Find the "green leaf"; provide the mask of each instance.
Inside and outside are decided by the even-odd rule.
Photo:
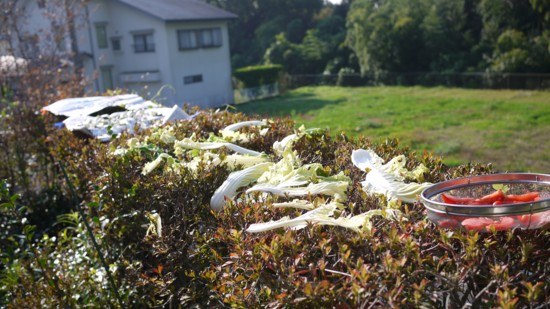
[[[507,193],[509,191],[509,187],[507,185],[501,184],[494,184],[492,185],[493,189],[497,190],[501,190],[503,193]]]

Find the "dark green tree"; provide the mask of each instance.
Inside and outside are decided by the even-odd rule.
[[[487,70],[495,72],[550,72],[550,50],[549,39],[550,33],[547,27],[548,23],[547,17],[548,1],[512,0],[508,1],[488,0],[481,0],[479,4],[478,9],[483,21],[483,34],[480,44],[486,48]]]
[[[292,33],[291,39],[296,42],[300,42],[308,29],[314,27],[314,17],[324,5],[323,0],[206,0],[207,2],[238,15],[238,19],[231,22],[229,28],[232,59],[232,63],[233,67],[240,67],[262,63],[264,52],[275,40],[275,36],[280,33]],[[303,30],[297,29],[296,20],[300,20],[303,24]],[[293,28],[288,27],[294,22]]]
[[[347,20],[347,44],[356,54],[360,64],[362,72],[380,73],[386,71],[400,72],[415,71],[423,71],[427,69],[429,64],[428,59],[423,58],[425,46],[421,30],[423,19],[427,12],[427,7],[424,1],[418,0],[407,1],[403,0],[374,1],[369,0],[354,0],[351,5]]]

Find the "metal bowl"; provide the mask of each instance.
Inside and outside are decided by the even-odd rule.
[[[440,226],[450,228],[462,228],[482,231],[501,230],[514,228],[535,229],[550,223],[550,175],[544,174],[520,173],[503,173],[460,178],[434,184],[423,191],[421,195],[421,200],[427,210],[428,218]],[[520,195],[529,192],[539,192],[539,200],[535,201],[495,205],[462,205],[445,203],[440,195],[447,194],[461,198],[479,198],[492,192],[500,188],[508,194]]]

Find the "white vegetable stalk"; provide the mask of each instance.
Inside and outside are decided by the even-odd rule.
[[[162,237],[162,221],[160,215],[156,213],[146,213],[146,215],[150,222],[150,224],[146,232],[146,236],[150,235],[151,234],[157,235],[158,237]]]
[[[264,126],[268,124],[264,121],[254,120],[251,121],[245,121],[236,123],[225,127],[222,131],[235,131],[243,127],[250,126]]]
[[[210,205],[212,209],[217,210],[223,209],[224,203],[224,198],[226,197],[231,199],[235,197],[238,189],[244,186],[246,186],[255,181],[275,163],[265,162],[250,167],[240,171],[233,172],[229,176],[219,188],[215,192],[211,199]]]
[[[223,161],[223,162],[227,163],[227,165],[230,169],[234,169],[238,166],[242,166],[243,168],[247,168],[255,165],[261,163],[265,162],[269,159],[265,156],[252,156],[248,155],[230,154],[232,155],[227,155]]]
[[[245,142],[249,141],[253,135],[251,134],[241,133],[237,131],[239,129],[243,127],[252,126],[265,126],[267,122],[255,120],[253,121],[246,121],[233,124],[226,127],[224,129],[220,130],[220,134],[224,140],[231,142],[237,142],[235,141]],[[264,135],[266,131],[262,130]]]
[[[315,205],[307,200],[302,200],[296,199],[290,202],[276,203],[272,203],[272,207],[277,208],[293,208],[307,210],[311,210],[315,208]]]
[[[399,210],[391,209],[387,209],[383,210],[379,209],[369,211],[355,216],[347,217],[341,217],[337,219],[333,218],[334,213],[342,204],[332,202],[330,203],[321,205],[317,208],[307,212],[301,216],[291,219],[288,217],[284,217],[280,220],[254,224],[250,225],[246,231],[252,233],[257,233],[285,227],[289,228],[298,229],[305,227],[309,223],[324,225],[329,225],[340,226],[345,228],[349,228],[355,231],[359,232],[363,229],[371,229],[372,225],[370,221],[372,217],[377,215],[382,216],[387,219],[397,219],[400,213]]]
[[[271,230],[284,227],[288,227],[298,229],[302,228],[306,226],[308,222],[313,222],[323,220],[330,220],[330,219],[337,207],[334,203],[321,205],[317,208],[307,212],[301,216],[291,219],[288,217],[284,217],[280,220],[267,222],[263,223],[252,224],[246,231],[252,233],[257,233]]]
[[[311,183],[305,187],[293,187],[282,185],[258,184],[250,188],[246,192],[247,194],[253,192],[268,192],[277,195],[287,195],[292,197],[322,194],[334,197],[335,201],[344,201],[347,197],[346,190],[347,192],[348,182],[342,181],[336,181],[332,182],[327,182]]]
[[[294,141],[298,139],[300,137],[296,134],[291,134],[282,139],[284,140],[274,142],[273,147],[274,152],[279,155],[282,155],[288,147],[291,147],[291,145]]]
[[[274,142],[273,147],[275,153],[279,155],[281,155],[287,152],[287,151],[291,151],[292,145],[294,142],[305,134],[309,134],[309,133],[318,131],[321,130],[316,128],[308,129],[306,131],[305,126],[302,125],[302,126],[298,128],[296,133],[286,136],[283,140]]]
[[[146,175],[148,174],[159,166],[161,162],[165,161],[170,165],[175,164],[175,160],[172,156],[168,155],[170,154],[162,153],[154,160],[145,164],[142,170],[142,175]]]
[[[218,149],[222,147],[226,147],[238,153],[243,154],[249,155],[258,156],[262,155],[262,153],[244,148],[234,144],[226,142],[196,142],[189,138],[186,138],[180,141],[176,141],[174,145],[175,148],[192,149],[207,150]]]
[[[354,150],[352,154],[352,161],[354,165],[362,170],[370,169],[364,182],[362,182],[363,187],[367,192],[386,195],[390,199],[398,199],[408,203],[414,203],[421,192],[432,184],[427,182],[421,183],[414,182],[406,183],[403,181],[410,172],[404,168],[405,161],[405,157],[397,157],[384,165],[382,159],[371,150]],[[415,173],[418,175],[417,179],[421,177],[421,173]]]

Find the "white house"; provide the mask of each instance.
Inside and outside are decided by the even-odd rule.
[[[170,105],[188,103],[206,108],[219,106],[233,102],[229,45],[227,23],[238,16],[198,0],[90,0],[75,16],[74,36],[78,52],[83,56],[83,65],[89,77],[97,73],[92,89],[99,92],[116,88],[126,89],[148,98],[155,97],[159,102]],[[61,12],[60,16],[66,16],[67,6],[59,5],[52,7],[55,2],[67,5],[67,0],[23,0],[28,21],[24,27],[27,34],[43,33],[56,26],[56,22],[45,21],[47,14],[56,10]],[[59,49],[66,50],[71,46],[71,36],[67,33]],[[53,43],[49,42],[31,42],[39,49]],[[47,36],[41,35],[33,35],[34,41]]]

